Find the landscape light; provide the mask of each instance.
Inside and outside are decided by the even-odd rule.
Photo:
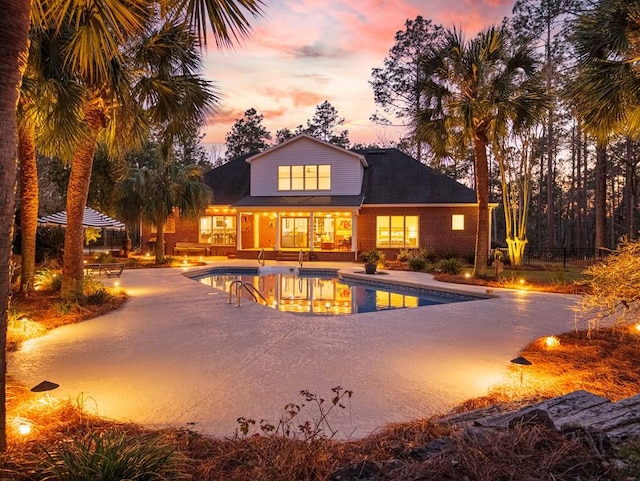
[[[25,422],[23,422],[19,424],[18,429],[19,434],[20,434],[24,436],[28,435],[31,431],[31,426],[27,423]]]
[[[59,384],[45,380],[40,383],[32,388],[31,389],[30,391],[35,393],[51,391],[59,387]]]
[[[544,342],[545,347],[550,348],[555,348],[560,346],[560,340],[555,336],[549,336],[545,337]]]
[[[523,366],[533,365],[532,364],[532,362],[525,358],[521,356],[511,360],[510,362],[517,365],[520,372],[520,385],[522,385],[523,381]]]
[[[635,326],[635,330],[639,332],[640,332],[640,322],[638,323],[636,323]]]

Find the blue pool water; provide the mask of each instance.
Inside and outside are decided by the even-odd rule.
[[[269,307],[286,312],[311,315],[344,315],[404,308],[410,308],[456,302],[484,299],[486,297],[447,291],[399,286],[381,281],[378,276],[371,280],[345,276],[338,277],[336,270],[307,268],[301,269],[290,267],[269,267],[260,268],[215,268],[190,276],[204,284],[226,292],[237,287],[237,283],[231,287],[235,281],[250,282],[261,294]],[[237,300],[234,294],[233,301]]]

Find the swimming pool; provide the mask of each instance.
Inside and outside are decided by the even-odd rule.
[[[405,308],[413,308],[432,305],[486,299],[486,297],[456,292],[397,285],[380,280],[381,275],[370,280],[355,276],[341,275],[334,269],[299,268],[283,266],[270,266],[258,268],[214,268],[188,276],[208,286],[227,292],[237,286],[236,281],[251,283],[264,298],[267,306],[284,312],[312,315],[345,315]]]

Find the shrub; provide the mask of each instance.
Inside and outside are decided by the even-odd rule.
[[[91,305],[102,305],[110,301],[113,297],[105,288],[101,288],[94,291],[87,295],[85,300],[86,304]]]
[[[435,252],[431,249],[427,247],[423,247],[418,250],[415,255],[420,258],[424,260],[426,263],[430,263],[435,262],[437,257],[436,256]]]
[[[385,253],[377,249],[370,249],[372,250],[365,251],[360,254],[359,259],[363,262],[371,264],[381,265],[386,266],[386,258]]]
[[[186,477],[183,469],[185,465],[183,457],[159,435],[154,433],[134,436],[113,429],[108,431],[89,434],[79,439],[75,439],[62,444],[56,449],[47,449],[44,467],[46,479],[57,479],[71,481],[82,481],[97,480],[106,481],[133,480],[140,481],[182,479]]]
[[[397,255],[396,260],[400,262],[408,262],[411,258],[415,257],[417,251],[404,248],[399,251]]]
[[[411,257],[408,259],[408,263],[410,270],[415,271],[424,271],[428,265],[426,261],[423,259],[419,257]]]
[[[462,265],[460,261],[456,258],[446,258],[440,260],[437,265],[437,270],[443,273],[455,275],[459,274],[462,269]]]
[[[53,291],[58,291],[61,289],[62,281],[61,275],[58,272],[50,270],[47,267],[36,272],[34,276],[34,287],[36,290]]]
[[[96,255],[95,259],[97,263],[102,264],[108,264],[116,262],[116,260],[110,253],[106,252],[101,252]]]
[[[629,241],[623,238],[616,251],[599,263],[588,268],[585,272],[590,278],[582,283],[588,285],[589,293],[582,297],[580,305],[575,309],[587,319],[589,332],[599,327],[600,321],[605,320],[613,321],[614,326],[630,324],[637,322],[640,312],[640,299],[637,294],[640,290],[640,240]]]

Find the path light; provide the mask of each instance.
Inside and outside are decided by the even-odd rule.
[[[523,366],[527,366],[532,365],[532,362],[525,358],[521,356],[511,360],[510,362],[517,365],[520,373],[520,385],[522,385],[523,381]]]
[[[636,323],[635,326],[634,326],[637,333],[640,333],[640,322],[638,323]]]
[[[28,422],[24,421],[22,421],[18,426],[18,433],[24,436],[28,435],[31,431],[31,426]]]
[[[548,336],[544,338],[544,344],[546,348],[551,349],[559,347],[561,343],[559,339],[555,336]]]
[[[45,392],[53,390],[59,387],[59,384],[45,380],[40,383],[32,388],[31,389],[30,391],[36,393]]]

